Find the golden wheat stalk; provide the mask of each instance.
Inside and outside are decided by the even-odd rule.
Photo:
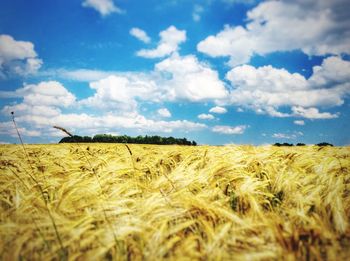
[[[57,126],[53,126],[53,128],[60,130],[65,133],[71,137],[73,137],[73,135],[64,128]]]

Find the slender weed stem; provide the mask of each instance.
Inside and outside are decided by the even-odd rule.
[[[18,137],[20,141],[25,154],[28,162],[31,168],[32,173],[27,173],[29,176],[35,183],[38,188],[43,199],[45,204],[46,210],[48,213],[51,222],[55,232],[55,234],[59,244],[61,252],[60,259],[66,260],[67,258],[67,254],[65,249],[60,235],[54,218],[50,210],[48,203],[49,203],[47,197],[45,196],[45,192],[41,185],[34,176],[34,169],[30,161],[29,156],[29,155],[24,144],[18,128],[15,120],[14,113],[15,112],[11,112],[12,118]]]

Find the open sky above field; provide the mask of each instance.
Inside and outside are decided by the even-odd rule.
[[[58,1],[26,0],[1,0],[0,8],[0,143],[17,143],[16,133],[11,122],[10,112],[14,111],[23,139],[28,143],[47,143],[59,141],[64,135],[51,127],[57,124],[78,135],[92,135],[100,133],[185,137],[201,144],[227,144],[232,143],[261,144],[278,142],[307,143],[330,142],[337,145],[350,145],[350,14],[350,4],[348,0],[247,1],[241,0],[170,0],[166,1],[146,0],[62,0]]]

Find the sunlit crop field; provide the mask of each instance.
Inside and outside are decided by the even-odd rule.
[[[20,145],[0,145],[0,260],[152,260],[345,260],[350,257],[350,147],[319,147],[225,146],[221,147],[203,146],[194,147],[137,145],[104,144],[60,144],[56,145],[26,145],[27,156]]]

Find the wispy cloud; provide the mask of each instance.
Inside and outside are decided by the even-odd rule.
[[[201,16],[204,11],[204,10],[203,6],[197,4],[195,5],[194,6],[192,14],[192,17],[195,22],[199,22],[201,20]]]
[[[296,120],[295,119],[294,124],[302,126],[305,125],[305,121],[303,120]]]
[[[83,0],[82,6],[85,7],[93,8],[94,9],[102,15],[100,16],[106,16],[112,13],[121,13],[125,12],[114,4],[113,0],[85,0],[84,2]]]
[[[170,112],[167,108],[160,108],[162,109],[158,109],[157,112],[161,117],[167,118],[171,117],[171,113]]]
[[[129,33],[133,36],[137,38],[139,40],[145,43],[150,43],[151,41],[150,37],[149,37],[145,31],[139,28],[134,27],[134,28],[131,29]]]
[[[227,109],[223,107],[217,106],[213,107],[209,110],[209,112],[214,113],[221,114],[225,114],[227,111]]]
[[[215,117],[211,114],[200,114],[196,117],[203,120],[213,120]]]
[[[216,125],[218,126],[214,126],[212,129],[213,132],[224,134],[231,134],[229,135],[236,134],[243,134],[245,130],[248,126],[244,125],[234,126]]]
[[[301,136],[303,136],[303,133],[301,132],[296,132],[292,133],[276,133],[272,135],[273,138],[280,139],[295,139]]]

